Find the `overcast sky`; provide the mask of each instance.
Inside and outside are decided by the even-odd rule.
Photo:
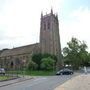
[[[41,12],[42,10],[44,14],[49,13],[52,6],[54,13],[58,13],[59,21],[59,25],[61,42],[61,46],[62,48],[66,46],[67,42],[71,40],[72,37],[75,37],[82,41],[83,40],[85,41],[88,46],[88,50],[90,51],[90,0],[0,0],[0,50],[4,48],[10,48],[22,46],[39,42],[40,24],[40,18]]]

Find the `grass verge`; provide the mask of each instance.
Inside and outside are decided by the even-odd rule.
[[[35,71],[26,70],[24,71],[10,71],[7,73],[11,74],[15,74],[13,75],[17,74],[20,75],[24,75],[37,76],[51,76],[55,75],[55,71],[41,71],[43,70]]]
[[[25,73],[26,75],[37,76],[51,76],[55,75],[55,71],[26,71]]]
[[[1,75],[0,77],[0,81],[8,80],[11,79],[11,78],[12,77],[8,76]]]

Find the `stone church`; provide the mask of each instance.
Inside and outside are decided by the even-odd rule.
[[[58,15],[56,15],[54,14],[52,8],[51,11],[49,14],[43,15],[43,13],[41,13],[40,29],[40,43],[37,43],[25,46],[15,48],[11,49],[4,49],[0,51],[0,67],[10,67],[10,65],[13,65],[15,67],[19,66],[23,64],[27,64],[28,62],[28,60],[30,60],[32,55],[34,54],[41,53],[46,53],[54,55],[56,55],[58,59],[58,66],[62,65],[61,64],[61,46],[60,41],[59,30],[59,26]]]

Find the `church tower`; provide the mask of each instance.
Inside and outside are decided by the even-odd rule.
[[[51,8],[51,13],[44,15],[42,14],[44,13],[41,13],[41,17],[40,30],[40,43],[41,53],[46,53],[54,55],[56,55],[58,60],[58,67],[61,66],[61,46],[60,42],[59,29],[59,25],[58,16],[54,14],[53,15],[53,11]]]

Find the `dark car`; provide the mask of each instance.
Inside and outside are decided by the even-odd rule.
[[[67,69],[69,68],[65,68],[63,69],[62,69],[55,74],[58,75],[70,75],[74,73],[73,70]]]

